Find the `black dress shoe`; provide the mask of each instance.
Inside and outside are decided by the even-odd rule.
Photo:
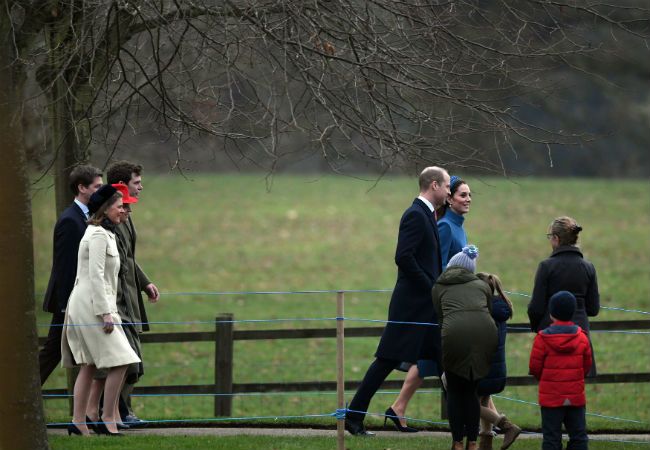
[[[373,436],[376,434],[367,430],[366,430],[362,421],[356,421],[351,419],[345,418],[345,428],[351,435],[358,436]]]
[[[147,423],[147,421],[141,419],[134,415],[128,415],[122,418],[122,422],[130,428],[133,428],[145,426]]]

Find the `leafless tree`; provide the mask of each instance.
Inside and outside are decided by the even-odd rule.
[[[296,151],[320,154],[336,172],[348,158],[362,156],[386,170],[398,165],[420,166],[433,163],[504,171],[499,160],[504,151],[513,152],[520,141],[548,148],[556,144],[575,144],[585,137],[579,130],[543,127],[529,121],[520,109],[540,107],[531,99],[543,99],[563,85],[554,68],[590,72],[590,62],[614,53],[623,45],[642,45],[648,37],[649,9],[641,0],[623,0],[610,4],[593,0],[363,0],[47,0],[3,0],[3,70],[11,75],[9,88],[16,100],[10,124],[19,128],[22,107],[48,111],[44,126],[48,165],[54,168],[58,212],[70,201],[64,184],[73,164],[87,160],[91,149],[101,145],[116,149],[125,132],[149,126],[177,144],[173,167],[183,170],[185,143],[197,136],[212,135],[219,149],[235,160],[247,160],[272,170],[279,161]],[[307,144],[298,150],[287,142],[299,135]],[[21,180],[18,190],[27,189]]]

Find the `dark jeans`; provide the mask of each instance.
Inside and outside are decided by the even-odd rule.
[[[53,371],[59,364],[61,360],[61,342],[65,312],[53,313],[51,324],[44,346],[39,352],[39,361],[41,385],[43,385]]]
[[[400,365],[401,361],[398,361],[376,358],[368,369],[352,400],[347,409],[363,412],[359,413],[349,412],[346,415],[347,418],[355,421],[363,421],[370,402],[372,398],[391,371],[395,369]]]
[[[584,450],[588,449],[588,436],[586,430],[586,409],[584,406],[580,407],[541,407],[543,441],[542,450],[562,450],[562,426],[563,422],[569,437],[569,441],[567,446],[567,450]]]
[[[447,382],[447,411],[453,440],[461,443],[466,435],[468,441],[476,441],[478,436],[480,415],[480,404],[477,392],[478,380],[468,380],[458,375],[447,371],[445,375]]]

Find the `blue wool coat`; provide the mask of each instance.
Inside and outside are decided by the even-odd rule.
[[[487,376],[479,381],[477,392],[479,396],[484,396],[496,394],[501,392],[505,389],[507,373],[505,349],[507,330],[506,321],[510,319],[512,312],[510,308],[504,299],[495,295],[492,300],[492,306],[491,315],[497,327],[498,335],[498,346],[491,360],[490,370]]]
[[[438,222],[438,229],[440,240],[440,247],[442,262],[442,268],[445,269],[450,259],[456,254],[461,251],[463,247],[467,245],[467,237],[463,227],[464,217],[456,213],[448,207],[443,217]]]

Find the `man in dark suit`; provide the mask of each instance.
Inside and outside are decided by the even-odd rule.
[[[73,203],[63,211],[56,223],[53,235],[53,261],[50,277],[45,295],[43,306],[44,311],[53,313],[51,325],[45,344],[39,353],[40,376],[42,386],[61,360],[61,344],[62,326],[69,296],[73,288],[76,276],[77,262],[79,244],[86,230],[86,222],[88,218],[88,209],[87,205],[91,195],[102,185],[102,173],[95,167],[88,165],[79,165],[70,172],[70,187],[74,197]]]
[[[434,210],[443,205],[450,192],[450,177],[444,169],[437,167],[428,167],[423,170],[419,177],[420,194],[401,217],[395,260],[398,267],[398,277],[390,302],[388,320],[395,322],[416,322],[437,323],[431,296],[431,289],[442,270],[442,266],[437,227]],[[374,361],[370,366],[349,406],[345,421],[346,428],[352,435],[369,436],[374,434],[365,429],[363,422],[370,401],[388,375],[403,362],[415,363],[419,359],[430,359],[440,362],[440,336],[438,327],[395,323],[387,323],[376,352]]]

